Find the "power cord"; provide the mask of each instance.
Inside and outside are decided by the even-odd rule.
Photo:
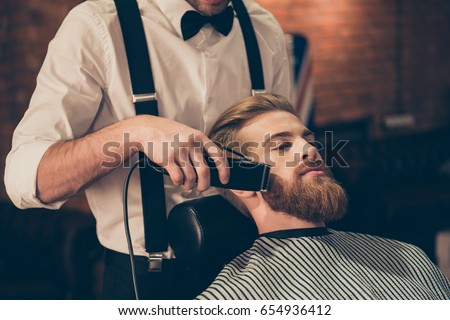
[[[128,194],[129,182],[132,174],[135,169],[141,162],[141,160],[137,160],[129,170],[127,174],[126,178],[124,182],[123,193],[123,215],[125,231],[127,242],[130,259],[132,276],[133,284],[136,300],[139,300],[139,296],[136,276],[134,256],[133,246],[132,244],[128,218]]]

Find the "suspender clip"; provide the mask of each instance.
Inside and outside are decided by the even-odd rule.
[[[149,264],[147,272],[160,272],[162,271],[162,267],[163,253],[150,253],[148,260]]]
[[[133,94],[132,97],[133,103],[136,103],[150,101],[156,101],[157,99],[156,93],[145,93],[143,94]]]
[[[260,94],[264,94],[267,92],[263,89],[252,89],[252,96],[254,96]]]

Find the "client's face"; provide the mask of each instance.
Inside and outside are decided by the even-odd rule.
[[[333,178],[329,169],[325,167],[317,149],[310,144],[314,141],[314,135],[292,114],[282,111],[275,111],[258,116],[239,132],[238,136],[241,141],[250,141],[246,153],[254,160],[272,165],[269,190],[262,193],[264,199],[272,210],[288,214],[310,222],[330,221],[339,219],[344,215],[347,205],[347,198],[344,190]]]

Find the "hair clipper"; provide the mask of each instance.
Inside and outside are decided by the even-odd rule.
[[[206,162],[210,169],[210,185],[216,187],[221,188],[251,191],[267,191],[270,174],[270,166],[263,163],[253,162],[246,159],[228,158],[229,168],[230,172],[228,184],[222,184],[219,178],[218,170],[213,159],[205,157]],[[151,165],[154,169],[163,173],[169,175],[165,169],[155,164],[150,161]]]

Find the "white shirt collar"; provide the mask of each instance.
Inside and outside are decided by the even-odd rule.
[[[181,19],[185,12],[191,10],[195,10],[187,1],[183,0],[153,0],[173,26],[179,35],[182,37],[181,24]]]

